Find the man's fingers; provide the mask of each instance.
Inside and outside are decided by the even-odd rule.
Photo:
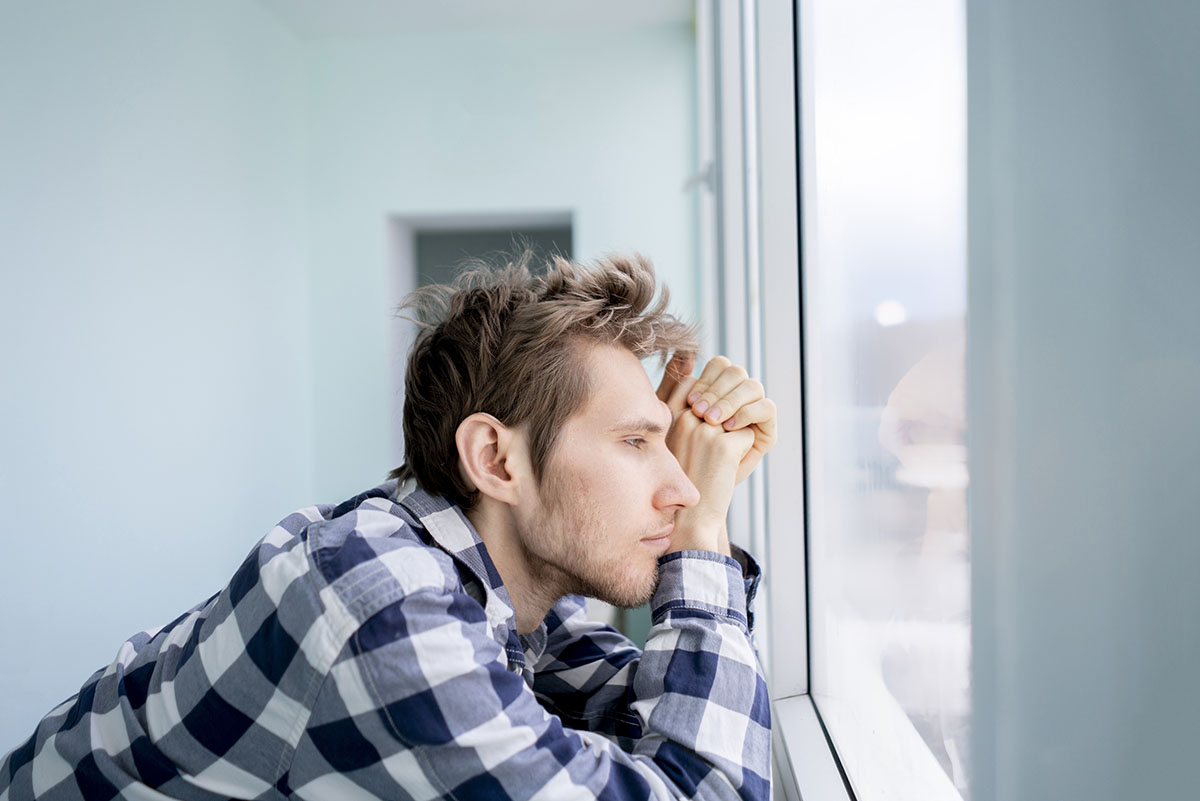
[[[704,420],[715,424],[724,422],[740,409],[765,397],[765,392],[761,383],[753,379],[745,379],[732,388],[729,392],[712,401],[704,413]],[[716,393],[713,389],[703,394],[701,398],[707,398]]]
[[[689,401],[698,416],[706,416],[709,410],[721,400],[734,391],[741,385],[749,381],[745,369],[738,365],[728,365],[706,385],[703,374],[689,396]],[[736,405],[726,403],[723,407],[724,415],[720,415],[713,421],[718,422],[726,416],[736,410],[740,404]]]
[[[740,462],[737,473],[736,482],[741,483],[750,475],[766,453],[772,449],[777,440],[777,410],[774,402],[766,398],[744,407],[725,425],[731,422],[736,426],[741,415],[743,420],[750,421],[744,429],[730,429],[730,434],[737,430],[753,432],[754,440],[752,448]]]
[[[697,379],[691,376],[688,376],[677,384],[665,401],[674,415],[687,409],[687,404],[686,399]]]
[[[774,402],[767,398],[763,398],[757,401],[743,406],[732,416],[724,422],[723,427],[731,431],[755,425],[761,433],[761,437],[767,439],[772,445],[777,435],[777,410]]]
[[[666,403],[681,381],[690,377],[695,364],[695,354],[684,352],[676,352],[666,367],[663,378],[656,392],[657,397]]]
[[[690,429],[694,432],[723,430],[730,435],[736,433],[745,440],[748,448],[740,458],[734,482],[740,483],[751,473],[777,440],[777,410],[774,402],[767,398],[761,383],[748,377],[744,368],[732,364],[726,357],[716,356],[708,362],[700,377],[677,381],[666,391],[669,405],[677,421],[671,430],[676,433]],[[671,445],[673,453],[684,463],[684,457]],[[706,423],[696,430],[697,418],[702,418]],[[679,416],[685,409],[692,413]]]
[[[725,369],[731,366],[730,360],[723,356],[716,356],[708,361],[688,399],[688,403],[694,404],[703,392],[716,381]]]

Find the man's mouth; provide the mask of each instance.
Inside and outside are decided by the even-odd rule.
[[[643,538],[642,541],[653,546],[667,546],[670,542],[670,536],[673,532],[674,528],[674,521],[648,537]]]

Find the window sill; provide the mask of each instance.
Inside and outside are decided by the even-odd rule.
[[[928,801],[963,801],[961,796],[895,700],[885,692],[870,694],[868,682],[860,682],[859,687],[867,687],[868,706],[878,712],[878,728],[890,733],[883,741],[855,745],[860,758],[864,748],[870,749],[871,759],[866,762],[859,761],[855,781],[864,799],[893,797],[918,798]],[[775,801],[856,801],[856,797],[845,779],[811,696],[803,694],[776,700],[773,704],[774,757],[776,776]]]
[[[804,694],[776,700],[773,705],[775,744],[775,760],[778,779],[774,798],[784,801],[854,801],[843,780],[810,695]]]

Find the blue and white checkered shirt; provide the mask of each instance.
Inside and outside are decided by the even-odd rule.
[[[747,610],[760,574],[752,559],[739,552],[739,561],[703,550],[662,556],[651,629],[644,652],[613,629],[585,619],[582,599],[570,595],[556,604],[538,630],[519,637],[510,598],[478,534],[457,507],[412,486],[390,482],[339,505],[310,507],[288,516],[260,541],[223,591],[161,629],[136,635],[72,697],[45,717],[32,737],[0,761],[0,801],[39,799],[399,799],[768,798],[770,791],[770,720],[766,687],[750,640]]]

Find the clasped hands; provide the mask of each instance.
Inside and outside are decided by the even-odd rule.
[[[777,440],[777,410],[774,402],[767,398],[762,384],[748,376],[746,370],[720,355],[708,361],[699,378],[691,377],[695,356],[677,353],[668,365],[656,395],[671,408],[673,423],[667,435],[667,445],[701,495],[699,503],[678,512],[670,551],[701,549],[730,554],[725,521],[734,486],[746,479]]]

